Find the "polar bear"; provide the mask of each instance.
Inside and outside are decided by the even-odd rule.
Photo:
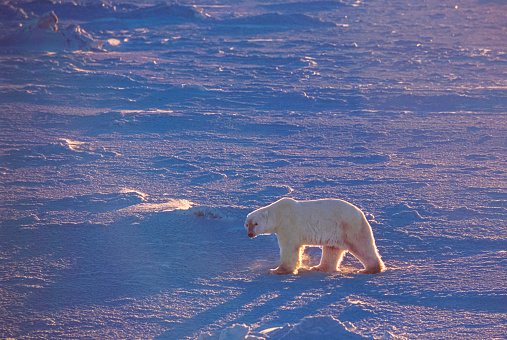
[[[311,268],[312,270],[331,273],[339,271],[339,266],[345,252],[348,251],[353,255],[363,264],[364,268],[360,273],[373,274],[385,271],[385,266],[378,253],[371,227],[360,209],[346,201],[335,199],[328,199],[299,201],[289,198],[283,198],[273,203],[252,212],[246,218],[245,226],[251,239],[262,234],[277,234],[281,257],[280,265],[275,269],[271,269],[268,273],[277,275],[296,274],[301,262],[301,255],[306,245],[322,246],[322,257],[319,265]]]

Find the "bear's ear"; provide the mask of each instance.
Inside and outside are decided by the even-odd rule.
[[[263,211],[262,210],[261,215],[266,221],[268,218],[268,211],[266,210],[267,211]]]

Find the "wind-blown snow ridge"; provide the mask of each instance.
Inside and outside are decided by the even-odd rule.
[[[171,199],[164,203],[142,203],[122,209],[121,211],[129,213],[133,213],[160,212],[164,212],[176,210],[185,210],[191,208],[191,203],[186,200],[179,200]]]
[[[357,333],[357,328],[350,322],[342,322],[330,316],[316,316],[314,317],[308,317],[295,324],[286,324],[280,327],[275,327],[262,330],[252,330],[249,326],[242,324],[236,324],[212,335],[204,333],[199,335],[198,340],[304,340],[308,339],[317,340],[340,340],[345,339],[349,340],[372,339],[404,339],[387,332],[381,337],[374,338],[367,336],[363,336]]]
[[[4,37],[0,37],[0,48],[4,48],[18,50],[43,51],[52,52],[64,50],[101,50],[105,42],[93,39],[91,35],[77,25],[73,24],[63,27],[59,27],[58,22],[58,16],[52,11],[37,19],[28,22],[14,33]]]
[[[55,3],[50,5],[42,3],[38,7],[35,1],[33,6],[23,4],[34,11],[39,13],[39,17],[29,17],[23,9],[9,4],[2,5],[2,13],[6,21],[15,22],[21,20],[20,28],[9,34],[0,38],[0,48],[17,51],[21,50],[54,52],[63,50],[68,51],[78,50],[89,51],[100,51],[106,47],[117,47],[122,44],[122,40],[112,37],[103,40],[95,38],[77,24],[64,25],[58,24],[60,12],[64,15],[64,19],[75,17],[75,13],[84,12],[77,18],[91,20],[90,27],[103,25],[111,20],[130,20],[141,21],[149,26],[151,22],[162,20],[173,20],[175,24],[183,20],[203,20],[210,17],[203,10],[193,6],[187,6],[176,4],[161,4],[144,7],[127,7],[119,8],[106,6],[106,5],[96,8],[89,4],[82,5],[63,3]],[[43,14],[41,10],[49,11]]]

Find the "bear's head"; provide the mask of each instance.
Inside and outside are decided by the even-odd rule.
[[[245,224],[245,228],[248,230],[248,235],[250,238],[254,238],[258,235],[263,234],[268,234],[272,233],[271,228],[271,224],[268,218],[269,217],[268,210],[260,209],[248,214]]]

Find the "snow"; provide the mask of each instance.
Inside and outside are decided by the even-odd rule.
[[[115,0],[107,2],[83,1],[4,1],[0,10],[0,338],[33,339],[101,338],[206,339],[504,339],[507,334],[507,160],[506,4],[502,1],[463,0],[458,2],[424,1],[232,1],[168,2]],[[340,198],[355,204],[367,214],[387,271],[376,275],[357,275],[361,263],[346,255],[343,272],[329,275],[306,270],[320,260],[320,248],[306,247],[302,268],[296,276],[273,277],[266,272],[279,263],[277,237],[265,236],[250,240],[243,225],[246,214],[285,196],[297,199]]]

